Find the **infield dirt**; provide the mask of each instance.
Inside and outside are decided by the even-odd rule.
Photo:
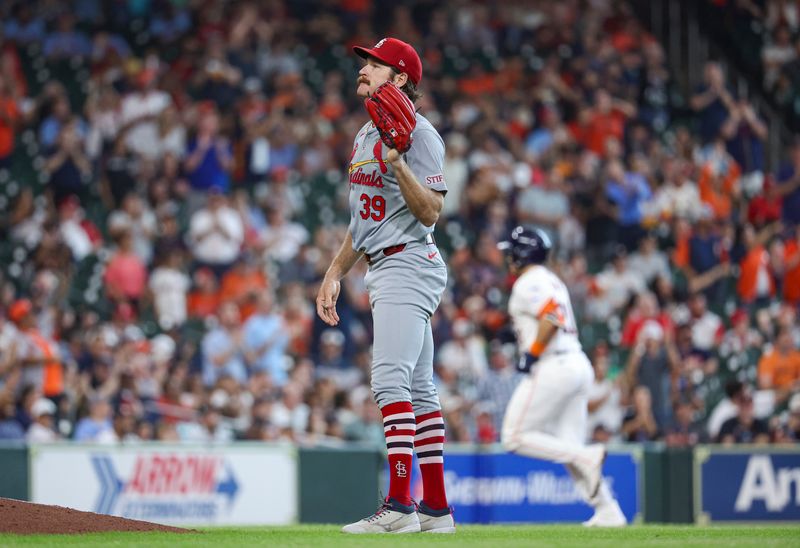
[[[77,534],[101,532],[146,532],[150,531],[183,533],[189,530],[141,521],[80,511],[63,507],[38,504],[10,499],[0,498],[0,533],[29,534]]]

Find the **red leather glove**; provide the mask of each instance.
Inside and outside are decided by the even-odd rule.
[[[411,101],[394,83],[388,81],[379,87],[371,96],[364,100],[365,106],[385,145],[396,150],[401,154],[406,152],[412,144],[412,132],[416,125],[415,107]]]

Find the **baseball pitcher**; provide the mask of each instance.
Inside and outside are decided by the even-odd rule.
[[[518,275],[511,292],[508,306],[521,357],[517,368],[526,375],[513,394],[506,410],[502,428],[502,444],[508,451],[530,457],[564,464],[588,502],[595,510],[593,517],[583,524],[589,526],[624,526],[626,519],[602,478],[602,467],[607,453],[603,445],[583,445],[588,409],[588,390],[593,381],[593,371],[589,360],[582,350],[567,287],[554,273],[544,266],[552,244],[545,231],[518,226],[512,231],[508,240],[497,245],[505,252],[511,273]]]
[[[438,306],[447,280],[447,269],[431,236],[447,190],[443,175],[444,143],[428,119],[415,112],[414,103],[422,73],[421,60],[412,46],[395,38],[384,38],[372,48],[355,47],[354,52],[365,60],[357,81],[357,95],[362,98],[371,120],[357,133],[349,166],[349,202],[351,215],[347,236],[322,281],[317,298],[317,313],[328,325],[337,325],[339,320],[335,307],[342,278],[362,256],[370,266],[365,278],[373,314],[374,334],[371,379],[374,397],[382,413],[390,470],[389,494],[375,514],[342,528],[345,533],[367,533],[456,532],[451,511],[447,504],[443,475],[444,426],[439,399],[432,379],[434,350],[430,319]],[[417,507],[410,497],[412,455],[415,448],[423,480],[423,499]]]

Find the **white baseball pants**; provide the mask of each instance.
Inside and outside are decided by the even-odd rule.
[[[545,357],[536,364],[534,370],[519,383],[507,407],[502,429],[502,442],[505,450],[530,457],[564,464],[582,492],[584,479],[580,471],[575,465],[591,465],[591,454],[583,442],[588,410],[588,390],[595,376],[589,360],[583,352],[576,352]],[[594,507],[611,500],[610,492],[604,482],[597,496],[588,502]]]

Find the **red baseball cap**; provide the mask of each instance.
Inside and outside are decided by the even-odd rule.
[[[30,300],[26,299],[18,299],[9,306],[7,313],[7,317],[13,322],[18,324],[32,309],[32,304]]]
[[[746,310],[742,309],[737,309],[731,316],[731,321],[732,325],[736,325],[740,322],[748,319],[748,314]]]
[[[382,39],[370,49],[358,46],[353,47],[353,50],[356,54],[365,59],[371,56],[381,62],[396,69],[401,72],[405,72],[414,84],[418,85],[422,75],[422,66],[420,58],[415,49],[409,44],[398,39],[389,37]]]

